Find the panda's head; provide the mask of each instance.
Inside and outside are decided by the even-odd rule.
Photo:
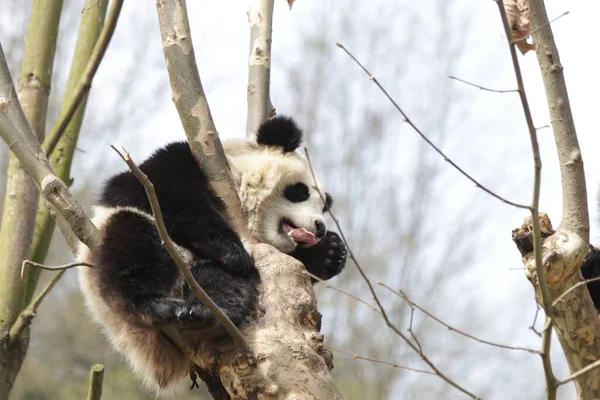
[[[302,139],[302,132],[293,120],[287,117],[279,116],[266,121],[259,129],[255,140],[226,140],[223,144],[243,208],[247,218],[250,232],[256,240],[272,245],[282,252],[291,253],[298,246],[311,246],[318,242],[325,234],[327,230],[323,215],[332,204],[331,196],[325,192],[318,179],[315,181],[308,160],[295,150],[300,146]],[[325,197],[325,202],[319,193]]]

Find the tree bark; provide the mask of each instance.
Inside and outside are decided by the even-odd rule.
[[[579,269],[588,250],[589,236],[589,219],[583,160],[579,146],[562,66],[543,0],[530,0],[531,26],[537,56],[544,83],[559,160],[561,173],[563,205],[563,218],[557,232],[544,241],[543,257],[547,256],[550,251],[554,251],[558,256],[551,257],[547,267],[547,278],[552,298],[556,300],[565,290],[583,281]],[[600,322],[586,287],[582,286],[568,294],[559,302],[554,305],[554,327],[566,357],[571,373],[575,373],[600,358]],[[574,381],[579,399],[600,399],[600,369],[596,368]],[[538,286],[535,285],[537,297]]]
[[[271,103],[270,96],[271,41],[272,43],[272,18],[273,14],[274,0],[251,0],[248,12],[248,17],[250,28],[249,77],[248,75],[247,98],[248,105],[247,122],[247,136],[252,137],[263,122],[276,113]]]

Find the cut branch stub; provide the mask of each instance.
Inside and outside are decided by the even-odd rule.
[[[570,371],[574,373],[586,367],[598,359],[598,350],[600,346],[600,332],[597,313],[586,286],[581,284],[574,290],[569,290],[583,281],[582,276],[579,270],[589,251],[589,244],[574,232],[561,227],[554,233],[549,218],[540,212],[540,223],[543,237],[545,236],[541,249],[542,253],[542,261],[544,265],[551,299],[559,299],[553,306],[553,325],[568,363]],[[595,369],[574,381],[578,393],[587,393],[580,399],[599,399],[600,369]],[[532,283],[535,290],[536,301],[543,306],[535,265],[534,253],[532,251],[523,255],[527,276]],[[532,219],[527,217],[522,227],[513,231],[513,238],[522,253],[527,246],[527,240],[532,241]]]
[[[525,219],[521,227],[513,229],[512,234],[512,239],[523,257],[532,252],[533,250],[533,229],[531,216],[525,217]],[[555,232],[549,219],[547,214],[540,212],[539,217],[541,232],[541,238],[543,240],[551,235]]]
[[[576,272],[581,266],[589,250],[589,246],[577,234],[560,228],[556,231],[553,230],[551,221],[545,213],[541,213],[539,218],[543,242],[542,247],[542,258],[546,273],[547,282],[551,285],[560,284]],[[521,227],[513,230],[512,237],[523,257],[523,261],[526,268],[527,278],[537,286],[537,274],[535,268],[535,259],[533,251],[533,239],[532,218],[528,216]]]

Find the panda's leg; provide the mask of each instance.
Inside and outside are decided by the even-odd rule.
[[[174,288],[180,278],[180,272],[161,242],[153,221],[148,215],[130,210],[120,210],[109,217],[102,225],[103,241],[94,258],[95,265],[94,272],[100,295],[108,306],[126,318],[147,325],[162,325],[171,323],[186,324],[205,324],[213,321],[210,313],[205,309],[175,295]]]
[[[192,268],[192,273],[195,279],[199,282],[206,293],[224,312],[235,325],[238,326],[249,321],[256,315],[258,302],[258,292],[257,287],[259,279],[257,272],[247,277],[241,277],[233,275],[223,270],[218,263],[208,261],[206,262],[197,262]],[[202,308],[209,312],[206,308],[196,297],[191,290],[186,284],[185,296],[194,307]]]
[[[584,261],[581,271],[583,276],[586,280],[594,278],[600,277],[600,250],[592,246],[591,247],[590,252]],[[591,297],[597,310],[600,310],[600,281],[587,283],[587,287]]]
[[[256,272],[253,261],[244,246],[238,234],[233,230],[220,211],[211,204],[205,202],[201,203],[199,198],[195,206],[171,207],[174,211],[167,213],[165,219],[170,228],[170,235],[174,241],[191,250],[201,258],[218,261],[222,268],[234,275],[243,277]]]
[[[347,250],[341,238],[337,233],[329,231],[318,243],[310,247],[298,247],[291,255],[303,263],[308,271],[323,280],[327,280],[339,274],[345,266],[347,257]]]

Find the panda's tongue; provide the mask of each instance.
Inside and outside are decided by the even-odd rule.
[[[285,223],[283,225],[287,235],[292,238],[295,242],[300,243],[314,244],[316,240],[314,234],[304,228],[294,228],[289,225]]]

